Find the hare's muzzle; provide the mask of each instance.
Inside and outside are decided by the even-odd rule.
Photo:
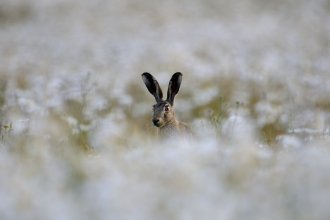
[[[161,123],[159,119],[155,118],[156,119],[152,119],[152,122],[154,126],[159,127],[161,126]]]

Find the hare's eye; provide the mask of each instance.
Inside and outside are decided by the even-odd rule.
[[[169,106],[167,105],[166,104],[165,109],[166,112],[169,111]]]

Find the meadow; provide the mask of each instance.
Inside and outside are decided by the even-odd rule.
[[[156,1],[103,0],[89,1],[67,0],[1,0],[0,5],[0,201],[0,219],[69,219],[296,219],[329,219],[330,177],[330,4],[328,0],[232,0]],[[155,76],[165,92],[171,75],[179,71],[184,75],[180,91],[175,100],[175,112],[178,119],[189,124],[196,135],[193,140],[180,139],[157,142],[157,130],[151,123],[153,99],[140,79],[143,72],[149,72]]]

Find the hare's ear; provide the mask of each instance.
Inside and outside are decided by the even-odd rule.
[[[148,90],[155,98],[157,103],[162,100],[163,96],[162,90],[161,89],[156,79],[150,74],[146,72],[142,74],[142,78],[144,83],[146,86]]]
[[[174,74],[169,82],[169,84],[167,94],[167,101],[173,106],[175,97],[179,91],[180,86],[181,84],[182,78],[182,74],[179,72],[178,72]]]

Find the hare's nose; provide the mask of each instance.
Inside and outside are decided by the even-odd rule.
[[[152,122],[154,125],[157,125],[159,121],[159,119],[153,119]]]

